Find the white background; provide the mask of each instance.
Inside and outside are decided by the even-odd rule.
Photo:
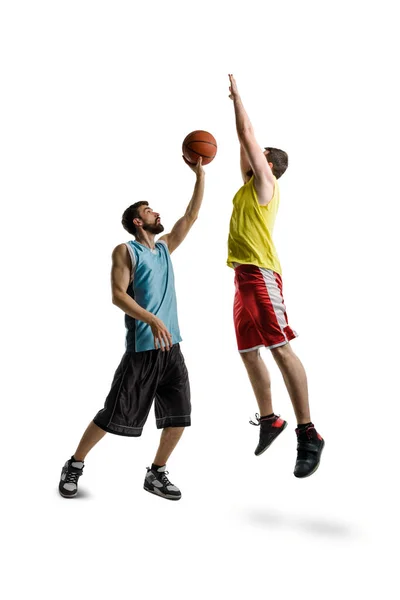
[[[4,598],[223,598],[396,597],[398,441],[398,278],[399,130],[396,55],[399,51],[394,2],[311,2],[265,1],[229,2],[15,1],[3,1],[0,14],[1,86],[1,220],[2,295],[1,328],[2,360],[2,509],[7,592]],[[142,491],[145,468],[152,461],[159,438],[152,413],[140,440],[107,435],[87,458],[79,500],[63,501],[56,490],[62,465],[75,449],[84,428],[102,406],[124,348],[123,314],[111,302],[109,276],[112,248],[130,238],[119,223],[124,208],[143,198],[160,212],[167,232],[184,211],[193,191],[194,175],[181,159],[181,140],[194,129],[208,129],[218,140],[218,156],[206,169],[206,192],[201,214],[185,243],[173,254],[184,355],[191,375],[193,422],[169,462],[170,479],[183,490],[180,503],[167,502]],[[290,323],[301,335],[292,344],[308,371],[312,417],[327,443],[320,469],[310,479],[298,480],[292,475],[296,455],[295,418],[279,373],[269,353],[263,352],[273,379],[274,409],[290,422],[285,434],[260,459],[253,455],[259,431],[247,424],[257,408],[236,348],[232,321],[233,271],[225,266],[227,233],[233,195],[241,185],[237,142],[227,74],[232,71],[261,145],[280,146],[289,152],[290,168],[281,180],[281,205],[274,236],[283,268],[284,290]]]

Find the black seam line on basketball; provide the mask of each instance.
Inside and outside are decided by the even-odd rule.
[[[187,141],[185,145],[189,146],[189,144],[196,143],[201,143],[213,145],[216,149],[217,147],[217,145],[212,142],[201,140],[190,140],[188,143]]]
[[[192,152],[198,155],[199,156],[206,158],[214,158],[214,156],[209,156],[204,154],[200,154],[200,153],[196,151],[191,148],[187,148],[191,151],[189,152]]]

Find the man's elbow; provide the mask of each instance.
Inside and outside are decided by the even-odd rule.
[[[122,292],[118,291],[112,291],[112,303],[118,307],[120,306],[123,294]]]
[[[244,141],[254,136],[254,132],[253,128],[251,124],[245,124],[238,129],[238,134],[240,141]]]
[[[186,216],[188,227],[190,228],[198,218],[198,212],[194,213],[192,212],[188,212],[187,214],[186,212]]]

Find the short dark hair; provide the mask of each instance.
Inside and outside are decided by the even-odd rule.
[[[271,147],[267,147],[263,149],[270,151],[267,156],[267,161],[273,163],[273,167],[272,170],[274,175],[278,180],[286,170],[288,166],[288,155],[285,151],[275,148]]]
[[[136,228],[132,220],[140,217],[138,208],[145,205],[147,206],[150,204],[146,201],[138,201],[132,205],[127,208],[124,212],[122,216],[122,224],[125,230],[126,230],[131,234],[135,236],[136,234]]]

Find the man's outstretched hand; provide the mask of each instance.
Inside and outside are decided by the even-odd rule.
[[[194,164],[188,161],[185,157],[186,156],[182,156],[186,164],[190,167],[193,172],[195,172],[197,177],[203,176],[205,172],[202,165],[202,157],[200,156],[196,164]]]
[[[229,89],[230,93],[229,98],[233,100],[236,99],[234,98],[239,96],[239,95],[236,82],[232,74],[229,74],[230,85]]]

